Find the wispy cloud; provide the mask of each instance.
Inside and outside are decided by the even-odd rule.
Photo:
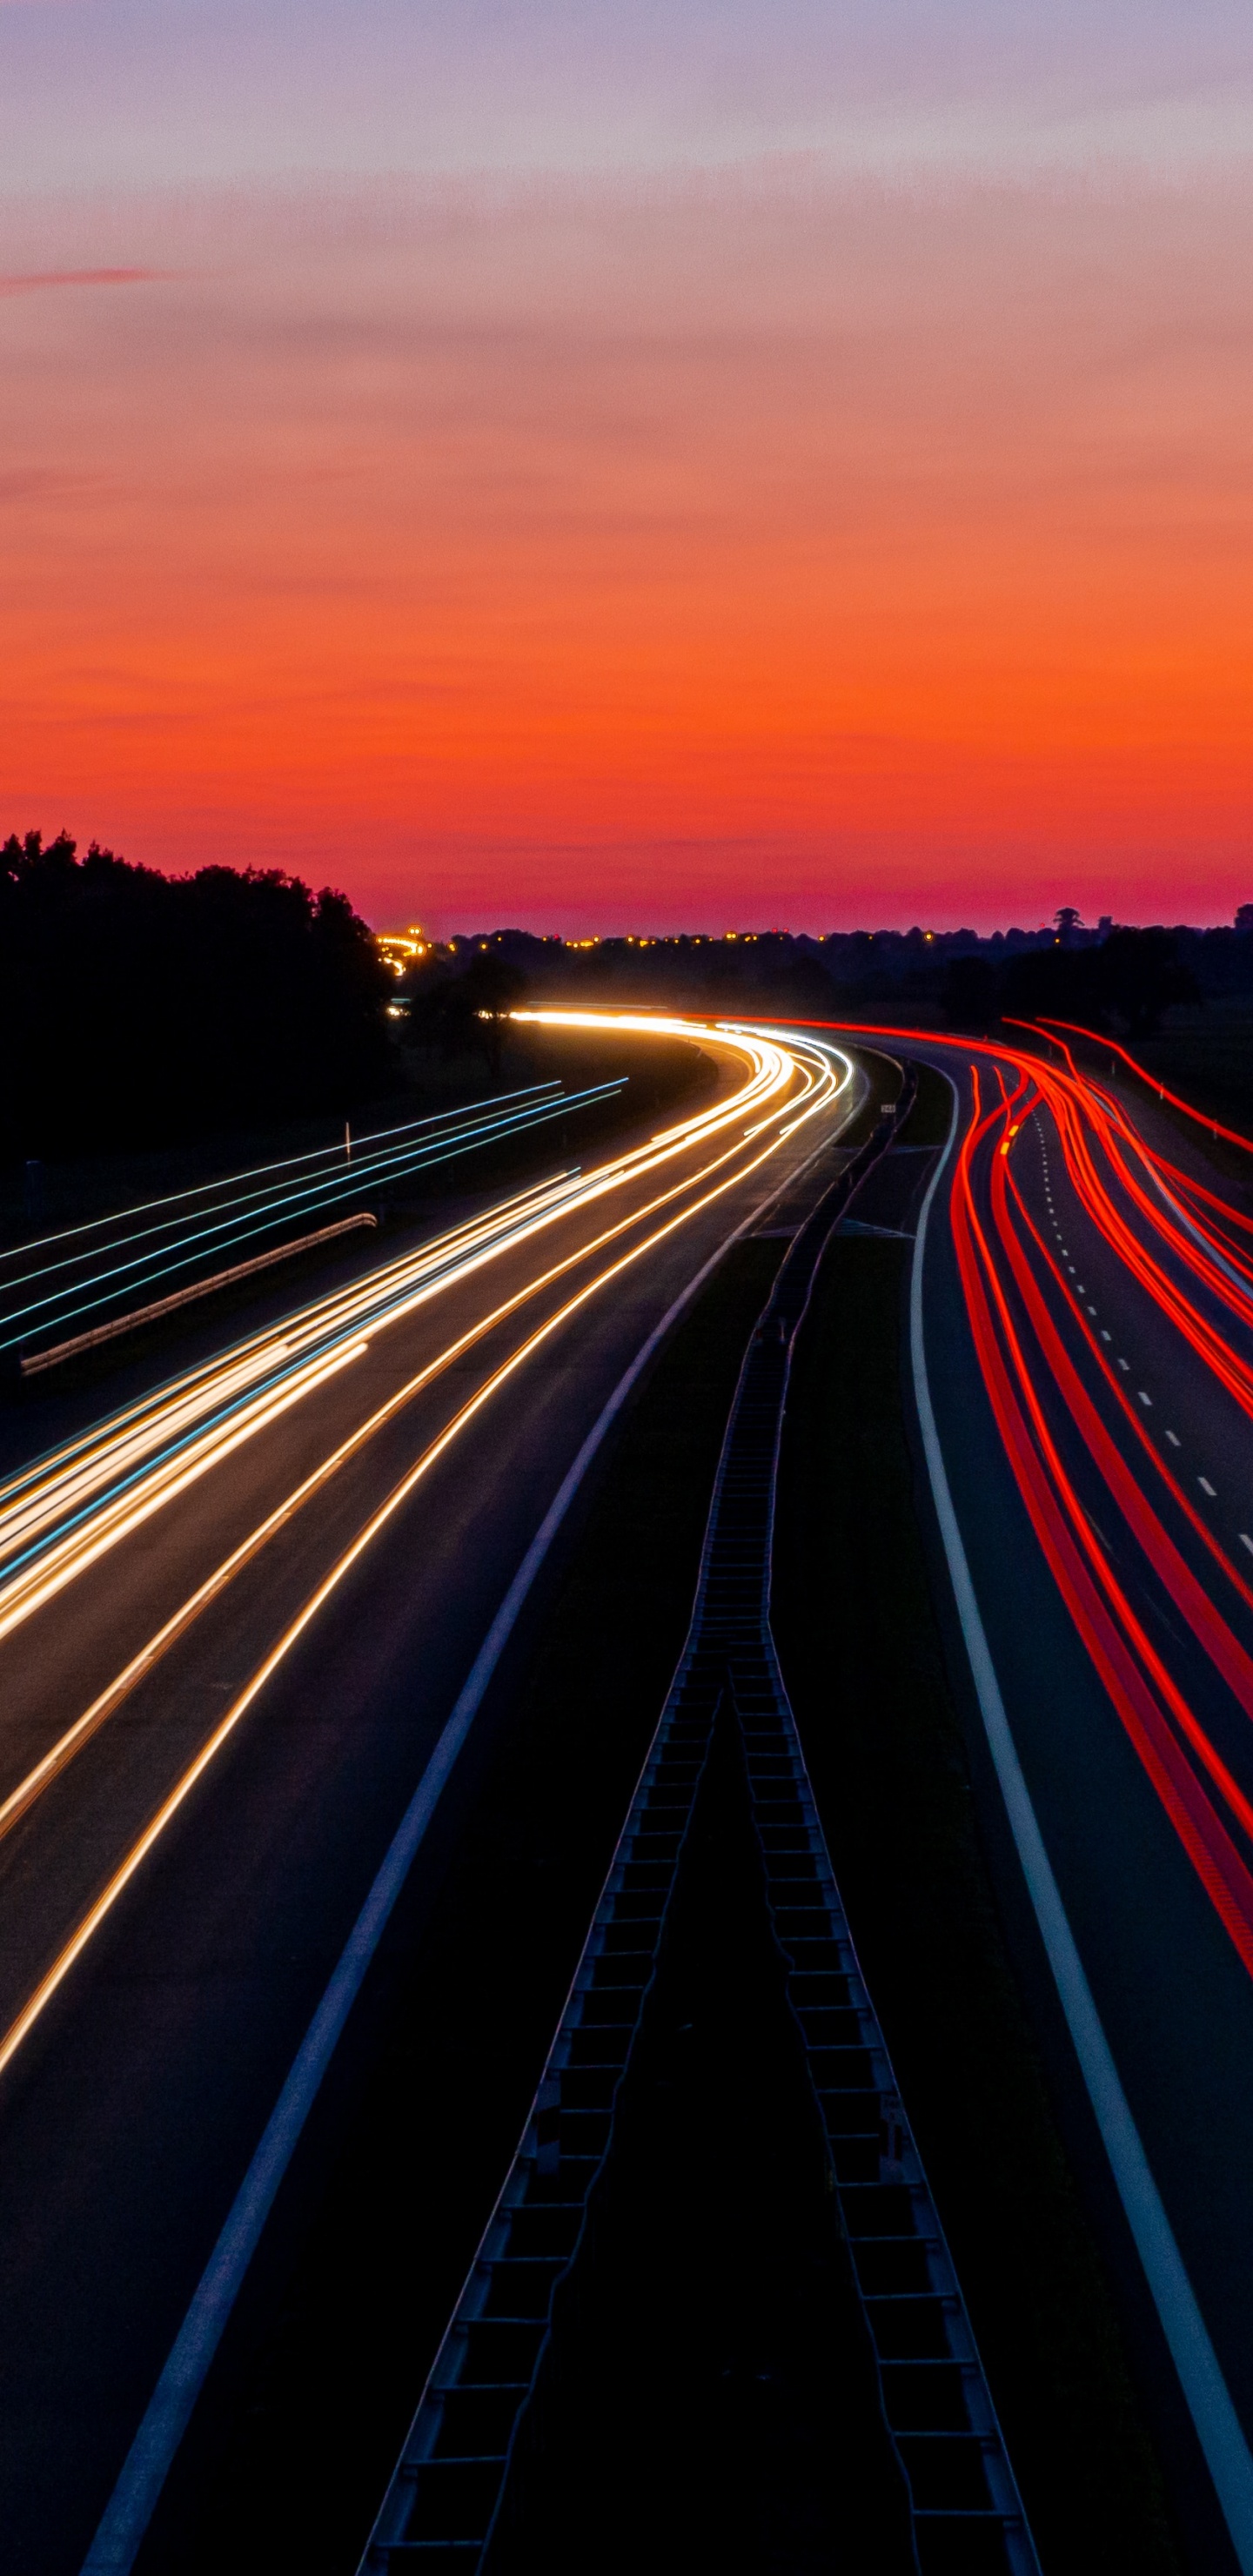
[[[895,188],[806,165],[657,184],[368,181],[4,201],[0,287],[178,277],[165,296],[16,303],[3,331],[21,397],[0,415],[6,582],[0,586],[0,657],[9,675],[8,800],[170,865],[262,857],[347,882],[379,917],[508,918],[762,917],[827,925],[893,914],[994,919],[999,905],[1161,917],[1167,867],[1216,918],[1246,892],[1253,766],[1247,703],[1253,347],[1246,278],[1253,184]]]
[[[176,273],[145,267],[110,267],[104,268],[58,270],[22,273],[0,273],[0,296],[16,296],[51,288],[78,287],[108,287],[169,280]]]

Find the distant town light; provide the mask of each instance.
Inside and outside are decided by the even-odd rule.
[[[375,934],[375,945],[382,959],[398,977],[403,977],[412,964],[426,955],[431,944],[423,927],[415,922],[399,932]]]

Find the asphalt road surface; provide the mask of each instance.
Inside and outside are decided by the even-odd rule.
[[[1181,2429],[1176,2454],[1198,2566],[1253,2568],[1253,1678],[1253,1199],[1227,1191],[1200,1154],[1146,1110],[1066,1061],[920,1037],[910,1049],[950,1073],[959,1101],[952,1149],[932,1205],[921,1284],[923,1346],[939,1454],[974,1595],[966,1642],[991,1650],[980,1693],[997,1773],[1141,2276],[1146,2333],[1159,2341]]]
[[[666,1136],[559,1192],[421,1245],[79,1436],[0,1491],[0,2088],[0,2514],[6,2567],[51,2576],[80,2567],[178,2325],[351,1926],[495,1611],[580,1445],[646,1336],[723,1242],[806,1164],[830,1178],[829,1147],[864,1093],[864,1077],[831,1054],[711,1041],[724,1066],[715,1101]]]
[[[485,1215],[437,1245],[428,1240],[82,1432],[0,1491],[0,2119],[0,2516],[6,2568],[70,2576],[84,2557],[196,2284],[354,1920],[499,1604],[583,1440],[650,1332],[720,1246],[808,1165],[815,1191],[833,1173],[829,1150],[866,1091],[860,1071],[816,1047],[704,1038],[725,1065],[717,1097],[665,1137],[548,1196]]]
[[[695,1130],[565,1199],[498,1212],[452,1244],[424,1244],[169,1388],[0,1492],[0,2268],[7,2330],[0,2358],[0,2507],[8,2564],[55,2576],[78,2568],[206,2258],[358,1908],[499,1602],[583,1439],[642,1342],[721,1242],[840,1129],[855,1092],[820,1097],[798,1032],[795,1059],[742,1059]],[[970,1596],[957,1592],[1001,1790],[1176,2407],[1196,2563],[1253,2570],[1253,2193],[1253,1220],[1176,1133],[1067,1061],[918,1037],[908,1048],[949,1070],[958,1092],[954,1142],[931,1205],[919,1312],[939,1471]]]

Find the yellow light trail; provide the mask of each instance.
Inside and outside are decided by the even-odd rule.
[[[37,1470],[0,1486],[0,1561],[39,1546],[35,1563],[17,1566],[0,1585],[0,1639],[168,1502],[315,1389],[370,1335],[391,1325],[560,1219],[738,1123],[746,1103],[773,1097],[802,1073],[808,1089],[813,1081],[798,1050],[753,1036],[678,1021],[545,1012],[523,1015],[547,1024],[684,1035],[726,1046],[749,1062],[750,1076],[734,1095],[585,1174],[505,1203],[287,1320],[280,1336],[267,1332],[113,1418],[85,1440],[55,1453]],[[232,1404],[230,1421],[213,1420],[197,1433],[196,1420]],[[283,1381],[247,1392],[250,1382],[269,1376],[281,1365]],[[130,1480],[124,1493],[92,1500],[123,1477]],[[312,1342],[322,1345],[302,1365],[299,1348]],[[824,1088],[837,1087],[828,1065]]]
[[[693,1205],[679,1210],[642,1242],[631,1247],[575,1293],[503,1361],[406,1472],[305,1602],[206,1740],[127,1853],[0,2040],[0,2074],[5,2070],[145,1859],[252,1704],[338,1586],[437,1461],[530,1356],[595,1295],[692,1217],[759,1169],[775,1149],[775,1138],[745,1165],[724,1176]]]
[[[454,1340],[393,1394],[241,1541],[95,1699],[0,1804],[0,1839],[11,1829],[176,1640],[310,1498],[390,1420],[424,1388],[522,1306],[633,1227],[642,1223],[736,1157],[734,1143],[701,1169],[629,1213],[535,1277]],[[684,1222],[716,1194],[708,1193],[674,1221]],[[746,1178],[765,1156],[760,1156],[733,1175],[732,1180]],[[337,1365],[359,1354],[366,1345],[357,1343],[344,1353]],[[832,1092],[818,1080],[822,1105]]]

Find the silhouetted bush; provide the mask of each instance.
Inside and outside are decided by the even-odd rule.
[[[504,1026],[510,1011],[522,1001],[529,981],[522,971],[494,953],[476,954],[465,971],[449,975],[439,969],[419,987],[410,1018],[410,1034],[415,1043],[435,1045],[447,1060],[468,1053],[480,1054],[492,1081],[500,1079]]]

